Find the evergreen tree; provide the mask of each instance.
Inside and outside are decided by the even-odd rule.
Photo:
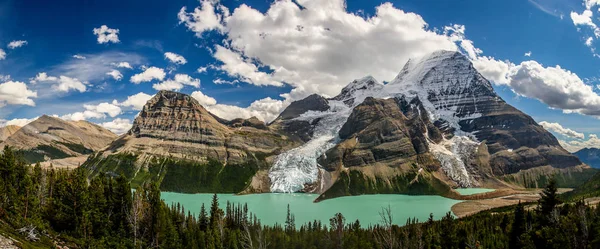
[[[295,225],[295,217],[292,213],[291,215],[290,206],[288,203],[287,208],[287,214],[285,224],[285,231],[289,233],[295,230],[296,226]]]
[[[337,213],[330,220],[330,224],[332,234],[333,232],[334,238],[335,248],[341,249],[345,247],[343,245],[343,241],[345,222],[345,218],[341,213]]]
[[[204,203],[203,203],[201,207],[200,213],[199,216],[199,227],[201,231],[205,231],[208,229],[209,225],[209,218],[206,211]]]
[[[561,203],[558,196],[557,189],[557,185],[556,181],[553,177],[549,182],[547,186],[542,190],[541,197],[539,201],[539,207],[540,213],[545,222],[550,222],[552,214],[556,206]]]
[[[222,217],[222,215],[220,214],[222,211],[219,207],[218,197],[217,194],[214,194],[212,199],[210,211],[210,222],[209,224],[212,229],[216,228],[218,223]]]
[[[522,243],[520,243],[520,239],[521,235],[525,233],[526,229],[525,224],[526,220],[525,219],[525,212],[523,204],[519,202],[519,203],[515,209],[514,214],[514,219],[511,228],[509,240],[509,249],[517,249],[522,248]]]

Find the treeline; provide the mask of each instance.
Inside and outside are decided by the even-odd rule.
[[[287,217],[282,217],[282,225],[265,226],[250,213],[246,205],[227,204],[225,209],[219,208],[218,195],[214,196],[212,202],[202,207],[197,216],[178,205],[168,206],[161,200],[159,187],[155,184],[147,183],[132,192],[126,179],[102,174],[88,180],[85,170],[63,171],[29,166],[9,149],[5,147],[0,158],[0,234],[18,235],[25,248],[50,248],[65,245],[71,248],[231,248],[333,248],[417,248],[512,248],[600,248],[600,210],[579,202],[562,204],[556,192],[556,182],[550,181],[537,206],[519,205],[506,211],[491,211],[456,220],[450,213],[438,220],[431,219],[421,222],[413,219],[406,221],[395,220],[389,207],[381,209],[381,223],[376,226],[366,226],[357,221],[347,221],[342,214],[337,214],[327,222],[314,221],[297,227],[293,214],[288,211]],[[405,226],[396,226],[401,221]]]

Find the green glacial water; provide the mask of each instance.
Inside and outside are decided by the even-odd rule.
[[[227,201],[234,203],[247,203],[250,212],[254,214],[264,225],[283,224],[286,217],[287,207],[289,203],[291,211],[296,216],[296,226],[315,220],[321,220],[324,224],[329,224],[329,219],[339,212],[345,216],[347,222],[353,222],[358,219],[363,226],[379,223],[380,219],[379,213],[383,207],[390,206],[393,212],[394,223],[401,225],[405,224],[407,219],[415,217],[424,222],[432,212],[435,219],[439,219],[449,211],[452,205],[461,202],[439,196],[378,195],[369,195],[342,197],[323,201],[318,203],[312,203],[318,196],[313,194],[287,194],[269,193],[264,194],[241,195],[223,194],[218,195],[221,208],[225,208]],[[163,192],[162,197],[167,204],[179,203],[186,209],[197,215],[203,202],[209,210],[212,194],[188,194],[168,192]]]
[[[460,188],[455,190],[462,195],[471,195],[475,194],[491,192],[495,191],[495,189],[477,188]]]

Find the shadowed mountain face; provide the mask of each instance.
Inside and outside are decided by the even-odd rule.
[[[600,168],[600,149],[596,148],[585,148],[573,153],[573,154],[579,158],[583,163],[585,163],[594,168]]]
[[[44,115],[32,122],[16,131],[0,144],[0,147],[10,146],[24,153],[26,160],[32,163],[44,161],[51,159],[57,159],[75,156],[85,155],[101,149],[113,141],[118,136],[113,133],[97,125],[84,121],[67,121],[54,117]]]
[[[228,165],[239,165],[252,162],[261,166],[252,170],[253,177],[236,182],[236,186],[244,186],[244,192],[309,192],[324,193],[324,198],[363,193],[397,193],[454,195],[450,187],[461,186],[467,187],[478,186],[497,187],[510,185],[505,182],[511,174],[541,167],[568,168],[581,166],[581,162],[562,148],[555,137],[541,127],[529,116],[504,102],[494,91],[490,83],[477,72],[469,60],[459,52],[439,51],[419,59],[409,60],[394,80],[384,85],[369,76],[354,81],[344,88],[338,96],[328,99],[315,94],[291,104],[269,126],[255,118],[247,119],[223,120],[210,113],[189,95],[161,90],[146,105],[135,120],[132,129],[85,165],[94,172],[123,171],[121,166],[109,168],[107,162],[120,155],[131,155],[130,178],[138,179],[141,171],[152,174],[152,164],[166,157],[203,164],[215,160],[221,164],[219,172],[230,170]],[[174,179],[156,175],[157,179]],[[175,170],[171,167],[166,174]]]

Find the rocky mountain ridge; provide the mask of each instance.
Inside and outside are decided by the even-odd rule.
[[[10,146],[19,151],[23,152],[26,160],[31,163],[46,161],[52,159],[57,159],[85,155],[101,149],[118,137],[118,136],[104,128],[86,121],[66,121],[56,117],[44,115],[22,127],[16,131],[0,144],[0,147]]]

